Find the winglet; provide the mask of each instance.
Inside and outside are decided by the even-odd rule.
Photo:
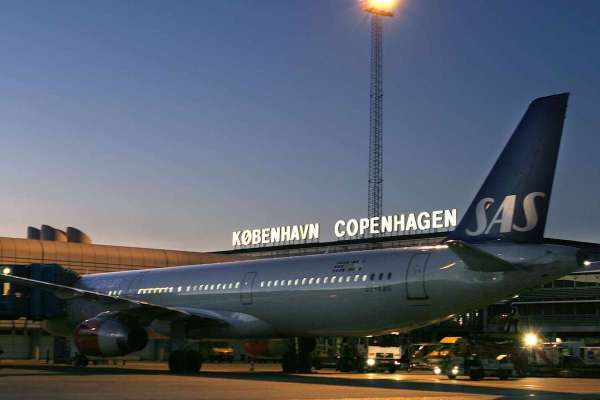
[[[480,272],[502,272],[519,270],[514,265],[472,245],[458,240],[452,240],[445,242],[448,246],[459,258],[463,260],[465,264],[470,270]]]

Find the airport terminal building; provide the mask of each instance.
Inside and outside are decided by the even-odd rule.
[[[350,251],[439,244],[446,238],[444,229],[431,228],[425,232],[410,232],[354,238],[341,237],[337,240],[322,243],[307,237],[280,244],[265,243],[216,252],[195,252],[102,245],[93,244],[87,235],[73,227],[63,231],[44,225],[41,229],[29,228],[27,238],[0,238],[0,268],[11,268],[11,274],[70,285],[81,274],[184,265],[203,264],[258,258],[284,257],[328,253],[341,253]],[[530,291],[484,309],[457,316],[445,327],[433,330],[435,335],[443,335],[450,328],[454,334],[483,333],[518,333],[533,330],[541,332],[549,339],[557,337],[578,339],[589,338],[600,341],[600,273],[573,273],[544,286]],[[4,283],[0,298],[0,345],[6,358],[64,359],[72,347],[64,339],[52,337],[41,329],[44,320],[51,318],[60,312],[60,305],[49,296],[32,289],[13,287]],[[169,345],[167,340],[157,338],[136,356],[146,359],[163,359]],[[554,240],[557,245],[561,240]]]

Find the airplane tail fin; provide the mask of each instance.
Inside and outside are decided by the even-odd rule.
[[[517,242],[541,242],[543,238],[564,121],[569,93],[564,93],[535,99],[530,105],[475,198],[455,230],[448,235],[448,240],[461,240],[465,242],[477,242],[501,239],[505,239]]]

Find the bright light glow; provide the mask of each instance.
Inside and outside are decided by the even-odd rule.
[[[440,375],[442,371],[440,367],[439,366],[435,366],[433,370],[434,374],[439,375]]]
[[[391,11],[397,6],[398,0],[368,0],[367,3],[367,7],[376,10]]]
[[[375,359],[369,358],[369,360],[368,358],[366,362],[367,364],[367,365],[371,367],[375,365],[376,361]]]
[[[532,347],[538,344],[539,339],[537,334],[533,333],[526,333],[523,338],[523,341],[526,346],[531,347]]]
[[[591,265],[592,263],[591,261],[587,260],[586,259],[583,263],[583,265],[587,267]]]
[[[555,339],[556,344],[557,343],[562,343],[562,339],[558,337]]]
[[[2,274],[5,275],[9,275],[11,273],[11,269],[8,267],[6,267],[2,270]]]
[[[387,16],[392,16],[394,11],[398,5],[398,0],[367,0],[364,2],[366,11],[371,13],[376,14]]]
[[[452,371],[451,369],[451,374],[454,375],[458,375],[459,373],[459,367],[457,366],[453,366]]]

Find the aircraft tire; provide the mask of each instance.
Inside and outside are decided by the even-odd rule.
[[[300,373],[310,373],[312,370],[312,355],[310,352],[306,353],[307,352],[303,352],[298,355],[297,371]]]
[[[282,368],[282,372],[285,373],[296,373],[298,368],[297,367],[297,358],[295,352],[289,352],[285,354],[284,355],[281,362]]]
[[[176,350],[171,352],[168,362],[170,372],[177,374],[185,372],[185,355],[184,351]]]
[[[484,378],[484,374],[482,370],[472,370],[469,375],[469,378],[474,381],[478,381],[483,379]]]
[[[184,370],[186,373],[195,374],[199,372],[201,368],[202,360],[199,352],[191,350],[189,351],[185,351],[183,356],[184,360]]]

